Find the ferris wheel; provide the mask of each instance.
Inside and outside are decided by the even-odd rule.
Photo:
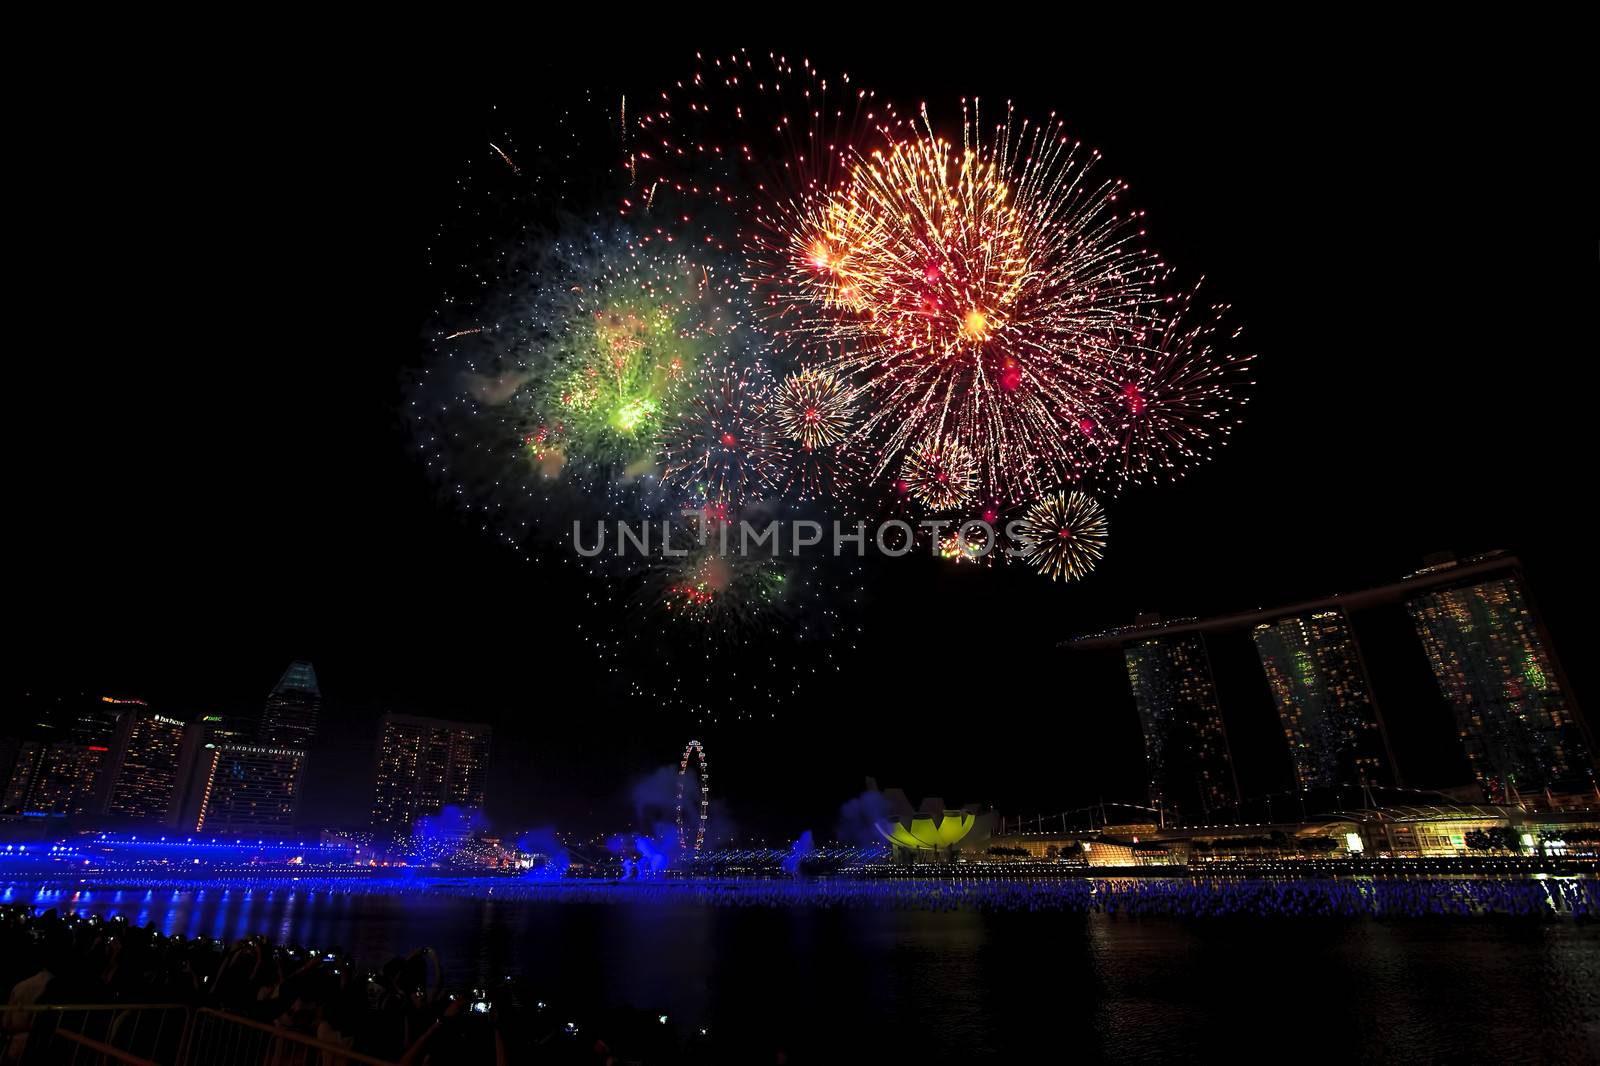
[[[698,816],[692,849],[695,856],[699,855],[704,842],[709,814],[709,768],[704,746],[699,740],[692,739],[688,743],[681,757],[677,780],[676,818],[680,857],[689,858],[690,845],[685,826],[685,805],[697,805]],[[696,762],[698,779],[698,796],[689,790],[687,781],[692,759]]]

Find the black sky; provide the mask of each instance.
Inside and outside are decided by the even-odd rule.
[[[949,108],[962,93],[1060,115],[1127,182],[1164,254],[1234,308],[1258,361],[1258,387],[1233,445],[1183,483],[1116,501],[1111,552],[1091,581],[1063,589],[1014,570],[974,575],[919,559],[873,579],[865,645],[844,672],[768,727],[725,726],[707,734],[721,793],[742,825],[779,834],[831,826],[832,812],[870,773],[887,785],[1032,812],[1139,794],[1139,735],[1117,657],[1062,654],[1055,642],[1150,612],[1202,615],[1386,582],[1438,549],[1508,549],[1522,557],[1581,700],[1594,695],[1581,622],[1594,590],[1587,564],[1597,246],[1593,91],[1561,49],[1571,31],[1324,26],[1269,44],[1186,39],[1150,44],[1130,30],[989,49],[791,48],[898,99]],[[550,586],[439,499],[413,454],[397,407],[438,295],[423,249],[450,207],[460,166],[499,128],[530,129],[576,85],[641,94],[692,69],[692,48],[509,49],[450,67],[327,57],[250,77],[213,66],[199,83],[175,70],[87,88],[63,122],[41,123],[40,177],[61,197],[60,234],[39,278],[54,290],[46,338],[24,353],[14,395],[14,688],[114,688],[183,714],[258,704],[291,657],[313,658],[329,701],[329,739],[314,789],[342,819],[362,810],[373,719],[386,708],[492,721],[498,734],[491,812],[507,822],[556,824],[613,819],[629,781],[674,758],[694,727],[626,700],[571,635],[572,589]],[[1264,686],[1228,712],[1265,730],[1247,788],[1286,784]],[[1439,711],[1419,662],[1391,667],[1419,721]]]

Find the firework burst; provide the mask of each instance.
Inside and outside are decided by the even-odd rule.
[[[646,243],[626,226],[568,222],[550,234],[532,237],[500,266],[501,286],[473,305],[451,309],[437,344],[438,365],[429,367],[411,411],[441,472],[448,470],[459,498],[490,506],[525,532],[535,532],[547,515],[552,533],[566,526],[559,512],[570,505],[585,513],[633,496],[656,467],[655,441],[663,426],[680,412],[700,368],[736,357],[757,336],[749,326],[744,287],[709,254],[676,252],[667,242]]]
[[[635,191],[623,200],[621,214],[629,217],[651,211],[673,217],[686,216],[703,229],[700,242],[718,249],[734,248],[748,240],[772,241],[808,211],[811,198],[837,184],[863,145],[879,143],[884,134],[908,127],[891,104],[871,90],[854,85],[849,74],[827,75],[807,60],[774,53],[754,55],[743,49],[731,53],[699,55],[694,72],[662,93],[652,106],[639,112],[628,130],[625,165]]]
[[[650,454],[654,437],[674,405],[681,387],[700,354],[691,336],[680,333],[673,306],[639,293],[611,300],[563,338],[562,366],[537,404],[545,426],[554,424],[556,440],[545,443],[594,462],[627,464]]]
[[[662,480],[691,499],[731,508],[770,492],[778,479],[772,427],[766,407],[771,378],[759,364],[744,366],[729,364],[708,369],[699,375],[681,414],[667,424],[657,446],[664,460]]]
[[[941,441],[931,437],[915,445],[906,452],[899,483],[900,489],[932,510],[949,510],[960,506],[972,500],[977,479],[978,463],[969,449],[959,441],[952,439]]]
[[[857,456],[843,445],[838,444],[812,448],[778,434],[774,439],[772,450],[774,465],[776,494],[784,500],[799,503],[815,502],[836,505],[858,504],[862,480],[862,465]]]
[[[1067,137],[1060,123],[1035,125],[1011,115],[986,139],[975,104],[964,116],[962,147],[940,138],[925,118],[923,130],[859,158],[845,181],[792,217],[784,242],[755,247],[750,254],[784,329],[825,346],[817,365],[861,382],[869,403],[859,431],[876,446],[880,473],[922,438],[955,436],[977,461],[976,487],[985,498],[1017,500],[1047,485],[1078,480],[1098,459],[1099,442],[1088,430],[1106,418],[1105,384],[1132,357],[1119,338],[1138,329],[1155,303],[1156,258],[1142,248],[1137,215],[1117,210],[1124,183],[1092,176],[1095,156]]]
[[[562,165],[546,168],[534,142],[497,136],[428,252],[442,289],[428,359],[412,381],[406,408],[422,458],[449,505],[467,508],[483,530],[521,555],[541,594],[574,596],[562,621],[597,655],[601,675],[616,675],[644,715],[688,713],[706,722],[777,716],[856,646],[862,585],[855,563],[823,556],[715,555],[692,534],[740,534],[742,517],[789,515],[788,503],[741,509],[744,498],[823,492],[839,462],[837,444],[807,451],[772,427],[763,406],[772,379],[754,361],[773,344],[750,311],[750,287],[719,248],[736,247],[751,199],[719,203],[713,191],[663,186],[647,195],[642,179],[623,190],[585,177],[583,146],[554,140]],[[630,107],[627,149],[648,148]],[[633,198],[635,222],[616,219],[616,197]],[[687,505],[702,508],[699,526],[681,515]],[[620,115],[613,109],[605,134],[614,141]],[[720,109],[709,126],[728,127],[730,115]],[[507,574],[508,595],[520,578]]]
[[[780,559],[764,554],[722,553],[711,547],[692,548],[682,559],[667,560],[655,572],[649,586],[656,608],[678,620],[709,627],[725,639],[758,626],[775,624],[792,607],[786,596],[791,579]]]
[[[991,563],[994,556],[991,536],[976,528],[941,537],[938,543],[938,554],[942,558],[956,562],[964,562],[986,565]]]
[[[785,377],[775,390],[770,407],[777,430],[806,448],[815,449],[839,443],[848,434],[855,415],[854,398],[847,384],[837,376],[824,370],[808,367]]]
[[[560,309],[534,351],[539,380],[526,413],[549,434],[543,448],[561,450],[567,459],[611,475],[620,470],[632,474],[654,465],[656,439],[689,400],[699,369],[730,359],[750,333],[742,321],[742,306],[729,280],[706,259],[666,253],[659,247],[632,242],[611,252],[595,268],[555,273],[553,280],[561,286]]]
[[[1102,556],[1107,543],[1108,523],[1104,510],[1093,498],[1078,490],[1050,492],[1032,505],[1024,515],[1018,530],[1022,544],[1023,556],[1035,569],[1055,580],[1071,581],[1082,578],[1092,571]]]
[[[1111,421],[1107,428],[1116,446],[1108,461],[1109,473],[1119,480],[1135,483],[1179,476],[1227,440],[1243,404],[1253,357],[1232,351],[1240,331],[1224,325],[1228,305],[1195,306],[1198,285],[1129,342],[1140,350],[1141,357],[1106,382]]]
[[[670,540],[652,539],[646,555],[607,552],[593,560],[597,576],[605,576],[604,596],[619,613],[612,626],[594,636],[603,661],[626,676],[631,690],[656,710],[687,711],[703,722],[774,716],[776,709],[824,672],[838,669],[840,655],[859,633],[860,581],[855,562],[847,558],[779,553],[770,542],[763,547],[745,543],[744,521],[749,520],[758,537],[773,513],[758,509],[728,510],[708,506],[696,521],[674,524]]]
[[[603,141],[579,163],[576,119],[560,118],[554,140],[493,135],[429,253],[445,284],[433,355],[409,406],[426,464],[449,496],[532,562],[572,569],[592,612],[572,623],[653,714],[684,709],[707,721],[768,715],[831,667],[859,633],[860,568],[836,559],[732,553],[665,528],[695,508],[694,534],[738,535],[748,518],[859,517],[863,504],[906,518],[1020,515],[1022,556],[1054,580],[1077,580],[1094,569],[1106,548],[1107,517],[1091,496],[1179,475],[1226,440],[1248,382],[1249,357],[1233,355],[1221,308],[1164,298],[1171,275],[1144,243],[1141,215],[1122,206],[1126,185],[1100,175],[1098,156],[1067,137],[1060,123],[993,117],[964,101],[959,127],[903,117],[884,99],[800,60],[742,53],[701,58],[696,71],[646,103],[605,101]],[[993,532],[963,541],[947,521],[926,537],[945,559],[985,566],[1004,555]],[[622,550],[622,526],[660,532],[638,552]]]

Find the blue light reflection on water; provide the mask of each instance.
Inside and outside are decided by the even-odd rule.
[[[799,1047],[827,1032],[895,1060],[968,1061],[998,1052],[1035,1054],[1072,1045],[1077,1060],[1167,1058],[1201,1055],[1247,1012],[1251,1047],[1302,1046],[1311,1025],[1322,1054],[1353,1058],[1582,1061],[1600,1026],[1600,924],[1545,912],[1544,918],[1402,916],[1417,900],[1535,900],[1532,882],[1475,888],[1442,882],[1394,890],[1388,917],[1331,917],[1252,911],[1265,898],[1303,904],[1317,895],[1238,893],[1228,914],[1194,917],[1074,909],[1083,886],[995,888],[986,905],[962,905],[951,884],[904,882],[867,889],[849,906],[843,891],[784,882],[727,886],[718,906],[704,906],[705,885],[541,886],[450,880],[400,886],[308,884],[165,886],[111,886],[65,883],[3,886],[0,901],[151,921],[166,932],[233,936],[260,932],[322,950],[340,945],[370,966],[424,944],[436,948],[452,982],[464,985],[513,972],[546,981],[563,996],[590,1003],[626,1003],[720,1026],[752,1025]],[[1187,882],[1143,882],[1148,899],[1191,900]],[[1339,1021],[1308,1022],[1308,1005],[1339,1003]],[[1374,901],[1371,881],[1349,885],[1348,899]]]

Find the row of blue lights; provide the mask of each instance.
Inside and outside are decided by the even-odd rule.
[[[141,838],[136,835],[120,837],[102,833],[95,838],[95,843],[116,846],[126,846],[136,844],[143,847],[168,847],[257,848],[300,851],[311,850],[323,850],[340,851],[350,850],[355,846],[348,844],[331,844],[319,842],[270,842],[259,839],[255,841],[215,838],[208,840],[196,840],[192,837],[169,840],[167,836]]]

